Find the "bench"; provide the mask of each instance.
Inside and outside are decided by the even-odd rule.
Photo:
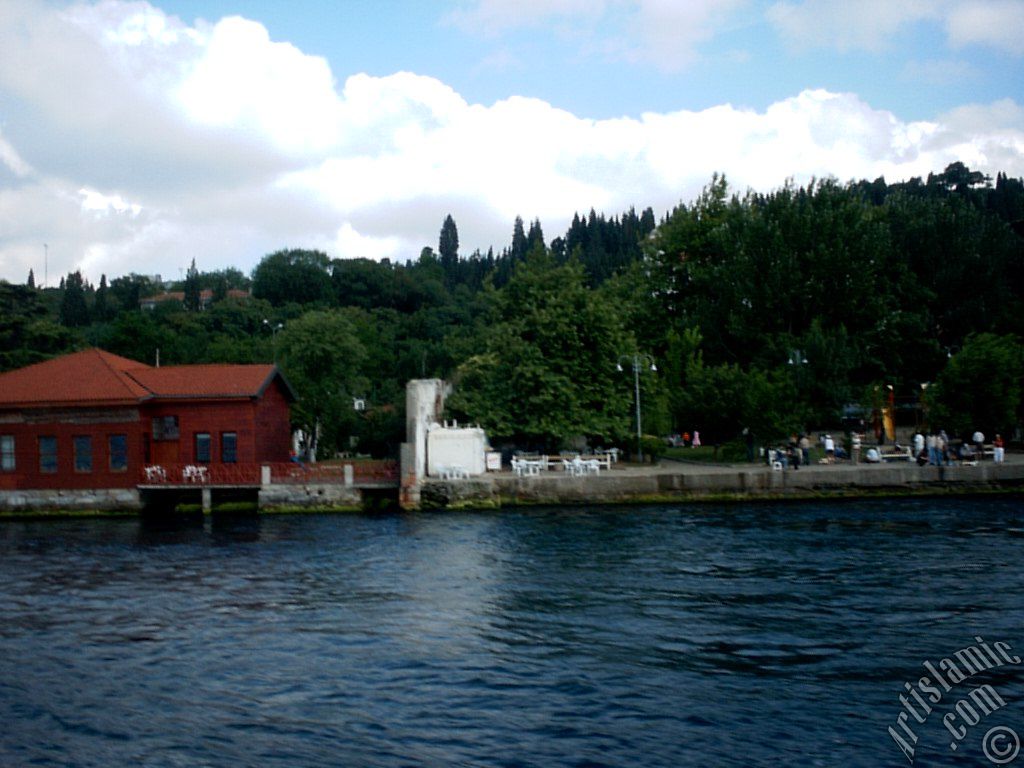
[[[904,451],[879,451],[881,461],[883,462],[904,461],[913,462],[914,458],[913,453],[911,448],[907,447]]]

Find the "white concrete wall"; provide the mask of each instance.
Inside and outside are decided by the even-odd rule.
[[[438,476],[442,467],[462,467],[472,476],[485,474],[486,470],[485,454],[487,446],[485,431],[479,428],[458,428],[436,427],[427,432],[427,440],[428,476]]]
[[[427,432],[430,426],[440,420],[443,410],[446,386],[441,379],[422,379],[409,381],[407,385],[406,402],[407,432],[406,442],[412,446],[413,469],[417,483],[426,475],[427,441]],[[402,468],[403,477],[414,474],[406,468]]]

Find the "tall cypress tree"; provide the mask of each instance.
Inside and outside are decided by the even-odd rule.
[[[521,261],[525,256],[528,251],[528,243],[525,231],[523,219],[518,215],[515,220],[510,255],[513,262]]]
[[[102,321],[109,319],[110,314],[109,305],[109,293],[106,276],[102,273],[100,282],[95,294],[94,313],[95,318]]]
[[[539,217],[531,223],[527,236],[527,252],[532,251],[538,244],[543,249],[546,247]]]
[[[67,327],[81,327],[89,324],[89,313],[85,295],[84,281],[79,270],[68,275],[63,281],[64,291],[59,309],[59,319],[61,324]]]
[[[201,298],[199,278],[199,273],[196,267],[194,258],[187,272],[184,284],[184,306],[187,311],[198,311],[201,307]]]
[[[440,233],[438,249],[441,265],[444,272],[446,284],[450,287],[457,281],[458,274],[458,257],[459,241],[457,227],[453,218],[450,214],[445,217]]]

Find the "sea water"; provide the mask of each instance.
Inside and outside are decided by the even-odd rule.
[[[1024,512],[1020,497],[811,503],[536,509],[475,512],[167,520],[107,519],[0,523],[0,765],[7,766],[776,766],[984,765],[994,751],[1008,757],[1013,734],[1024,734]],[[989,661],[958,681],[942,665],[973,646]]]

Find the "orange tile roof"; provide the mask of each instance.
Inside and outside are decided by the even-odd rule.
[[[12,408],[133,405],[145,400],[188,398],[236,398],[259,397],[274,378],[281,375],[273,365],[198,365],[153,367],[94,348],[53,359],[0,375],[0,408]],[[294,400],[294,394],[287,382],[281,377],[287,396]]]
[[[259,396],[276,372],[275,366],[267,364],[244,365],[209,364],[173,366],[158,368],[148,368],[132,371],[130,375],[156,398],[241,398]]]
[[[147,396],[148,392],[132,378],[125,371],[148,367],[143,364],[96,349],[89,349],[32,365],[0,375],[0,407],[57,405],[73,401],[85,404],[107,405],[132,404]]]

